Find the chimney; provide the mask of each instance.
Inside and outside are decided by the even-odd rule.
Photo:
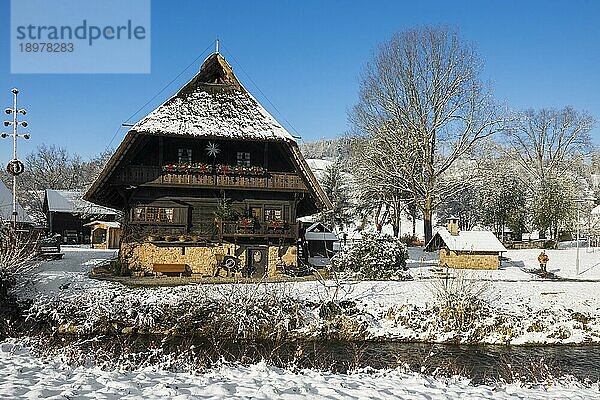
[[[451,216],[452,217],[447,218],[447,229],[451,235],[456,236],[459,234],[459,227],[458,225],[459,219]]]

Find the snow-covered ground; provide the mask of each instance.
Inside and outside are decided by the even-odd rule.
[[[569,248],[558,250],[544,250],[550,258],[546,269],[562,278],[585,280],[600,280],[600,248],[593,248],[581,247],[579,251],[579,274],[577,274],[577,248]],[[523,250],[509,250],[502,255],[509,260],[504,260],[499,270],[468,270],[465,274],[475,279],[481,279],[502,281],[511,280],[544,280],[531,274],[526,270],[539,269],[537,258],[542,250],[536,249],[525,249]],[[409,249],[410,259],[407,263],[412,270],[413,275],[417,277],[426,277],[431,276],[431,267],[438,264],[438,256],[437,252],[428,253],[414,247]],[[454,273],[458,271],[450,271]]]
[[[152,367],[130,371],[104,370],[97,367],[70,367],[58,358],[38,358],[16,341],[0,343],[0,398],[73,398],[131,398],[214,399],[230,398],[393,399],[448,399],[461,397],[467,399],[600,399],[599,385],[585,386],[568,380],[535,386],[512,384],[474,385],[464,378],[436,378],[400,370],[360,371],[347,375],[309,370],[292,372],[263,364],[241,365],[224,365],[201,374],[175,373]],[[600,282],[565,282],[545,281],[525,270],[536,267],[537,250],[508,251],[508,260],[500,271],[450,271],[453,277],[460,275],[474,285],[486,286],[481,292],[490,306],[479,328],[485,333],[481,341],[491,343],[567,343],[600,342]],[[90,268],[116,256],[114,251],[91,250],[79,247],[64,247],[65,259],[42,264],[33,276],[33,284],[24,295],[33,300],[39,311],[60,314],[62,305],[69,304],[72,313],[58,318],[101,318],[103,313],[125,319],[134,307],[148,314],[132,317],[131,323],[149,324],[164,310],[192,300],[205,296],[224,298],[236,293],[253,291],[253,285],[195,285],[149,288],[129,288],[117,283],[96,280],[86,277]],[[300,301],[325,302],[332,299],[337,288],[337,299],[351,301],[357,311],[353,318],[366,329],[367,337],[409,340],[446,341],[456,332],[444,332],[435,325],[431,307],[434,302],[432,287],[439,283],[432,271],[437,256],[411,248],[410,268],[415,280],[409,281],[344,282],[339,288],[331,281],[296,282],[260,285],[260,290],[273,293],[277,291]],[[580,276],[575,275],[575,249],[548,251],[550,257],[549,270],[562,277],[597,279],[600,250],[580,252]],[[304,310],[306,324],[300,329],[307,333],[317,331],[322,323],[318,308]]]
[[[584,386],[576,382],[565,380],[546,385],[531,386],[517,384],[473,385],[465,378],[435,378],[414,373],[406,373],[400,370],[369,371],[361,370],[348,374],[337,374],[312,370],[290,371],[277,368],[260,363],[247,366],[225,365],[201,374],[167,372],[158,368],[148,368],[131,371],[105,370],[95,367],[70,367],[55,359],[40,359],[30,354],[29,350],[14,342],[0,343],[0,398],[11,399],[164,399],[391,399],[578,399],[585,400],[600,399],[598,384]]]
[[[600,249],[580,250],[580,275],[575,274],[575,249],[548,251],[550,259],[548,269],[560,276],[591,280],[562,282],[545,280],[526,271],[536,267],[538,250],[517,250],[508,252],[509,259],[499,271],[481,271],[463,270],[449,271],[451,277],[460,277],[467,281],[485,302],[486,308],[481,310],[481,319],[467,332],[457,332],[442,325],[436,313],[434,292],[443,281],[434,276],[435,255],[412,248],[410,265],[413,281],[348,281],[338,285],[331,281],[315,281],[262,284],[254,290],[255,285],[196,285],[150,288],[129,288],[117,283],[89,279],[86,274],[92,266],[114,257],[115,252],[66,247],[64,260],[43,263],[36,275],[35,282],[24,295],[34,300],[34,312],[54,319],[61,324],[72,324],[92,331],[95,322],[114,318],[126,326],[139,326],[151,330],[154,323],[174,307],[207,298],[230,300],[235,297],[240,304],[259,297],[256,293],[271,296],[283,295],[308,305],[301,310],[302,325],[294,333],[305,337],[318,336],[327,322],[321,317],[319,307],[309,306],[333,300],[346,300],[354,305],[351,320],[359,326],[361,338],[441,342],[452,341],[499,344],[566,343],[600,343],[600,296],[596,295],[600,289],[600,283],[592,280],[600,278]]]

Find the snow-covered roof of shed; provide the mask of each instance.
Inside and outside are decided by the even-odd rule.
[[[110,228],[120,228],[121,226],[120,222],[114,221],[105,221],[95,220],[93,221],[83,225],[86,226],[92,226],[99,225],[104,226]]]
[[[425,248],[429,251],[433,249],[436,240],[441,239],[448,249],[453,251],[480,252],[503,252],[507,251],[503,245],[491,231],[459,231],[458,235],[453,235],[445,228],[438,231],[432,238]]]
[[[594,215],[600,215],[600,205],[599,205],[595,207],[591,210],[591,214]]]
[[[115,215],[118,213],[113,209],[97,205],[82,199],[83,193],[79,191],[61,190],[46,189],[46,195],[48,210],[54,212],[107,215]]]
[[[11,221],[13,209],[12,208],[12,193],[4,183],[0,179],[0,217],[2,221]],[[17,202],[16,206],[17,210],[17,221],[23,223],[30,224],[34,223],[32,219],[19,203]]]
[[[325,241],[337,241],[338,239],[336,235],[327,228],[320,222],[315,222],[310,226],[306,229],[305,238],[306,240]]]
[[[245,88],[239,83],[231,67],[219,53],[213,53],[205,60],[198,73],[176,94],[133,126],[131,130],[143,133],[162,135],[182,135],[200,137],[214,137],[247,140],[267,140],[294,141],[293,136],[270,115]]]

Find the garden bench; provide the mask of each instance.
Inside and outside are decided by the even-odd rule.
[[[164,274],[168,274],[179,273],[180,276],[187,272],[187,264],[175,264],[157,263],[153,263],[153,270],[157,275],[160,273]]]

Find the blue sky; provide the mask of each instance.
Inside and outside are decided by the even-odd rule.
[[[9,55],[9,0],[0,0],[0,105],[2,109],[11,105],[11,88],[16,86],[21,90],[20,105],[27,108],[32,138],[19,146],[25,154],[44,142],[62,146],[85,157],[98,153],[109,145],[115,148],[126,132],[121,128],[110,143],[119,125],[177,75],[218,36],[221,40],[221,52],[228,60],[243,83],[268,110],[293,133],[299,132],[305,140],[339,136],[347,131],[347,111],[356,101],[359,72],[378,44],[388,39],[392,33],[417,25],[444,24],[458,27],[466,39],[475,43],[485,62],[484,77],[492,82],[497,98],[514,109],[571,106],[590,113],[600,120],[600,1],[449,1],[427,2],[405,1],[234,1],[222,2],[200,1],[152,1],[152,61],[151,74],[11,74]],[[195,73],[205,56],[130,121],[134,123],[171,95]],[[10,159],[11,145],[7,139],[0,141],[0,162]],[[600,127],[592,131],[596,143],[600,143]],[[272,107],[252,82],[252,80],[278,109]]]

